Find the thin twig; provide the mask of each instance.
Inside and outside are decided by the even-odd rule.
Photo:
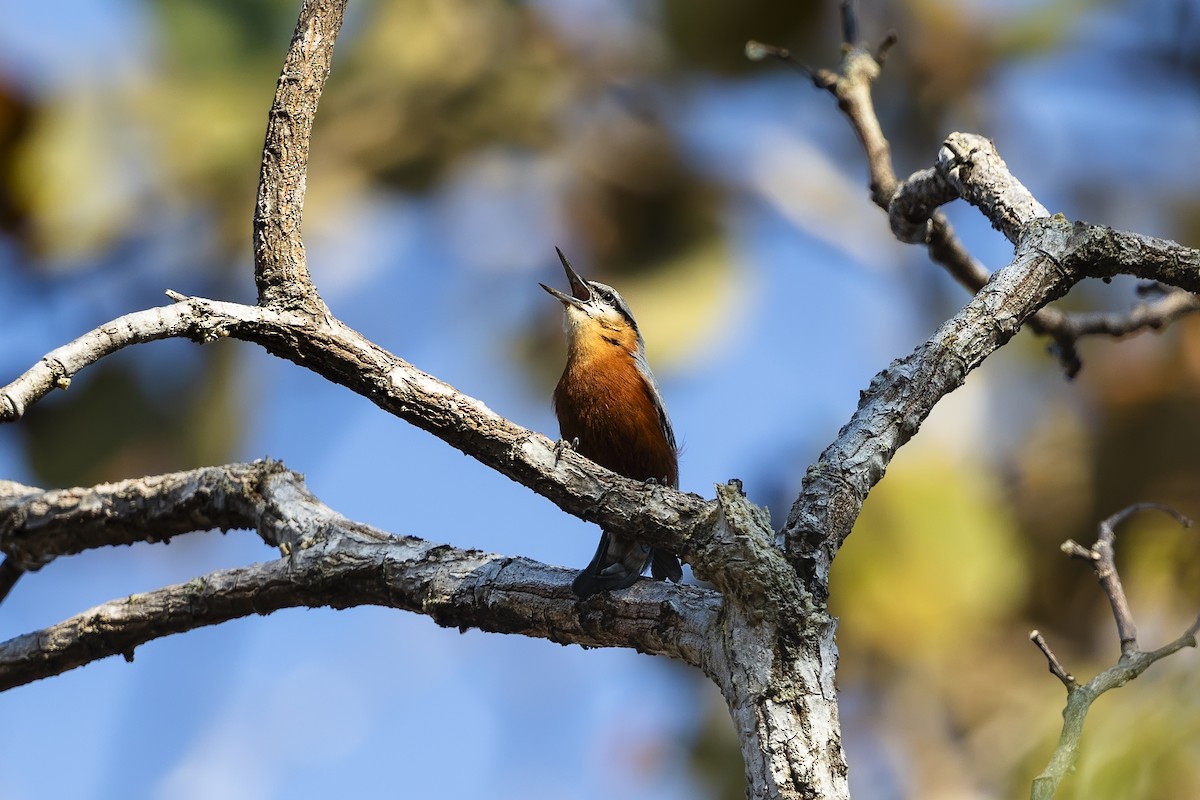
[[[1049,671],[1054,675],[1069,689],[1076,685],[1076,680],[1064,667],[1053,652],[1042,634],[1037,629],[1030,633],[1030,639],[1039,649],[1047,659]]]
[[[784,64],[809,78],[818,88],[827,89],[836,81],[837,76],[828,70],[816,69],[797,61],[788,49],[756,41],[750,39],[745,46],[745,56],[752,61],[759,61],[770,58]]]
[[[1045,769],[1033,782],[1031,792],[1032,800],[1050,800],[1065,776],[1073,769],[1078,757],[1084,722],[1091,704],[1104,692],[1121,686],[1137,677],[1152,664],[1186,647],[1196,647],[1200,617],[1175,640],[1153,651],[1143,651],[1138,648],[1136,626],[1115,563],[1116,527],[1134,514],[1146,510],[1153,510],[1168,514],[1185,527],[1191,527],[1191,520],[1168,506],[1154,503],[1139,503],[1125,508],[1101,522],[1096,543],[1089,549],[1072,540],[1065,541],[1060,549],[1067,555],[1090,563],[1111,605],[1121,644],[1121,655],[1115,664],[1081,685],[1064,672],[1038,632],[1034,631],[1031,638],[1050,662],[1050,670],[1066,685],[1068,697],[1063,713],[1064,722],[1058,743]]]

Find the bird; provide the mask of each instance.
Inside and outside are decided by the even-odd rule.
[[[553,407],[559,423],[561,441],[592,461],[628,478],[678,487],[678,447],[659,389],[646,360],[644,341],[627,303],[613,287],[578,276],[559,247],[555,248],[572,290],[569,295],[545,284],[538,284],[562,303],[567,344],[566,366],[553,394]],[[594,558],[572,581],[572,592],[582,600],[601,592],[627,588],[639,579],[649,564],[654,579],[682,580],[681,560],[673,553],[648,546],[618,531],[603,530]]]

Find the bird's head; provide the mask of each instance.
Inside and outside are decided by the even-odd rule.
[[[643,346],[642,338],[629,307],[617,291],[606,284],[585,280],[575,272],[560,249],[555,248],[570,283],[571,294],[565,294],[545,284],[538,284],[564,305],[564,326],[572,350],[590,351],[594,348],[619,347],[634,355],[641,353]]]

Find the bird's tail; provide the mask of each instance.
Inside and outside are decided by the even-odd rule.
[[[677,582],[683,577],[678,557],[668,552],[654,549],[633,539],[603,530],[597,550],[592,560],[576,577],[572,583],[572,591],[578,598],[585,599],[599,592],[622,589],[630,586],[638,580],[649,563],[656,579],[670,579]]]

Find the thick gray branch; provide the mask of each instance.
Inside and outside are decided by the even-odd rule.
[[[294,509],[304,508],[303,520],[314,524],[320,517],[312,510],[318,503],[305,489],[301,478],[278,462],[266,460],[245,464],[234,464],[122,481],[93,487],[43,491],[0,480],[0,551],[25,570],[37,569],[55,558],[101,547],[146,542],[169,541],[174,536],[199,530],[256,529],[270,545],[294,544],[297,538],[316,535],[316,528],[303,528]]]
[[[1122,273],[1165,282],[1193,291],[1200,290],[1200,252],[1177,243],[1043,215],[1044,210],[1009,172],[989,142],[978,137],[953,134],[935,172],[924,172],[914,186],[927,188],[931,197],[944,197],[947,184],[979,206],[1007,236],[1019,242],[1013,262],[993,275],[966,307],[943,325],[923,346],[877,375],[863,395],[854,416],[807,474],[784,531],[785,546],[799,569],[819,592],[825,584],[830,562],[850,530],[869,491],[880,478],[897,449],[909,439],[941,398],[961,385],[967,374],[1007,340],[1035,313],[1085,278],[1108,278]]]
[[[182,584],[108,603],[53,626],[0,644],[0,691],[116,654],[131,658],[135,647],[153,639],[240,617],[296,606],[382,605],[428,615],[439,625],[520,634],[588,646],[620,646],[703,664],[722,606],[720,595],[708,590],[645,581],[616,597],[605,596],[580,604],[569,591],[570,571],[528,560],[459,549],[410,537],[396,537],[342,517],[310,494],[299,477],[276,462],[265,461],[161,476],[88,489],[30,494],[29,487],[0,486],[5,520],[20,518],[24,526],[0,528],[0,543],[32,557],[45,558],[109,544],[159,540],[180,532],[212,525],[255,528],[266,542],[280,546],[285,557],[272,562],[212,573]],[[51,544],[33,542],[32,530]]]
[[[1016,246],[1034,220],[1050,216],[1048,211],[1009,170],[990,140],[974,134],[951,133],[938,154],[936,171],[955,189],[960,197],[978,208],[1008,240]]]
[[[384,537],[381,541],[335,528],[328,543],[317,543],[272,562],[213,572],[188,582],[109,602],[50,627],[0,643],[0,691],[57,674],[118,653],[131,660],[135,647],[154,639],[242,617],[293,607],[381,605],[425,614],[442,626],[518,634],[591,647],[629,647],[698,664],[720,612],[721,598],[713,591],[646,581],[614,598],[606,596],[585,604],[576,602],[568,587],[573,572],[524,559],[468,551],[411,538]]]
[[[817,589],[825,587],[832,558],[851,529],[870,489],[880,480],[896,451],[914,435],[938,401],[962,384],[968,373],[1015,334],[1023,322],[1037,309],[1066,292],[1074,281],[1048,253],[1066,251],[1075,232],[1068,223],[1049,223],[1027,237],[1012,264],[999,271],[970,302],[909,356],[898,360],[877,375],[865,391],[851,420],[809,469],[783,532],[785,547],[803,576]]]
[[[747,502],[736,483],[716,487],[720,512],[713,538],[732,565],[721,577],[725,585],[718,584],[727,600],[721,627],[713,631],[709,656],[703,669],[720,688],[738,730],[746,772],[748,797],[773,799],[814,798],[837,800],[848,797],[847,770],[842,747],[834,678],[837,664],[836,622],[812,597],[774,545],[768,514]]]
[[[318,317],[327,313],[309,276],[301,233],[301,227],[311,133],[318,102],[330,68],[335,41],[342,23],[346,0],[305,0],[286,57],[269,114],[253,223],[255,272],[260,305],[280,310],[301,311]]]

